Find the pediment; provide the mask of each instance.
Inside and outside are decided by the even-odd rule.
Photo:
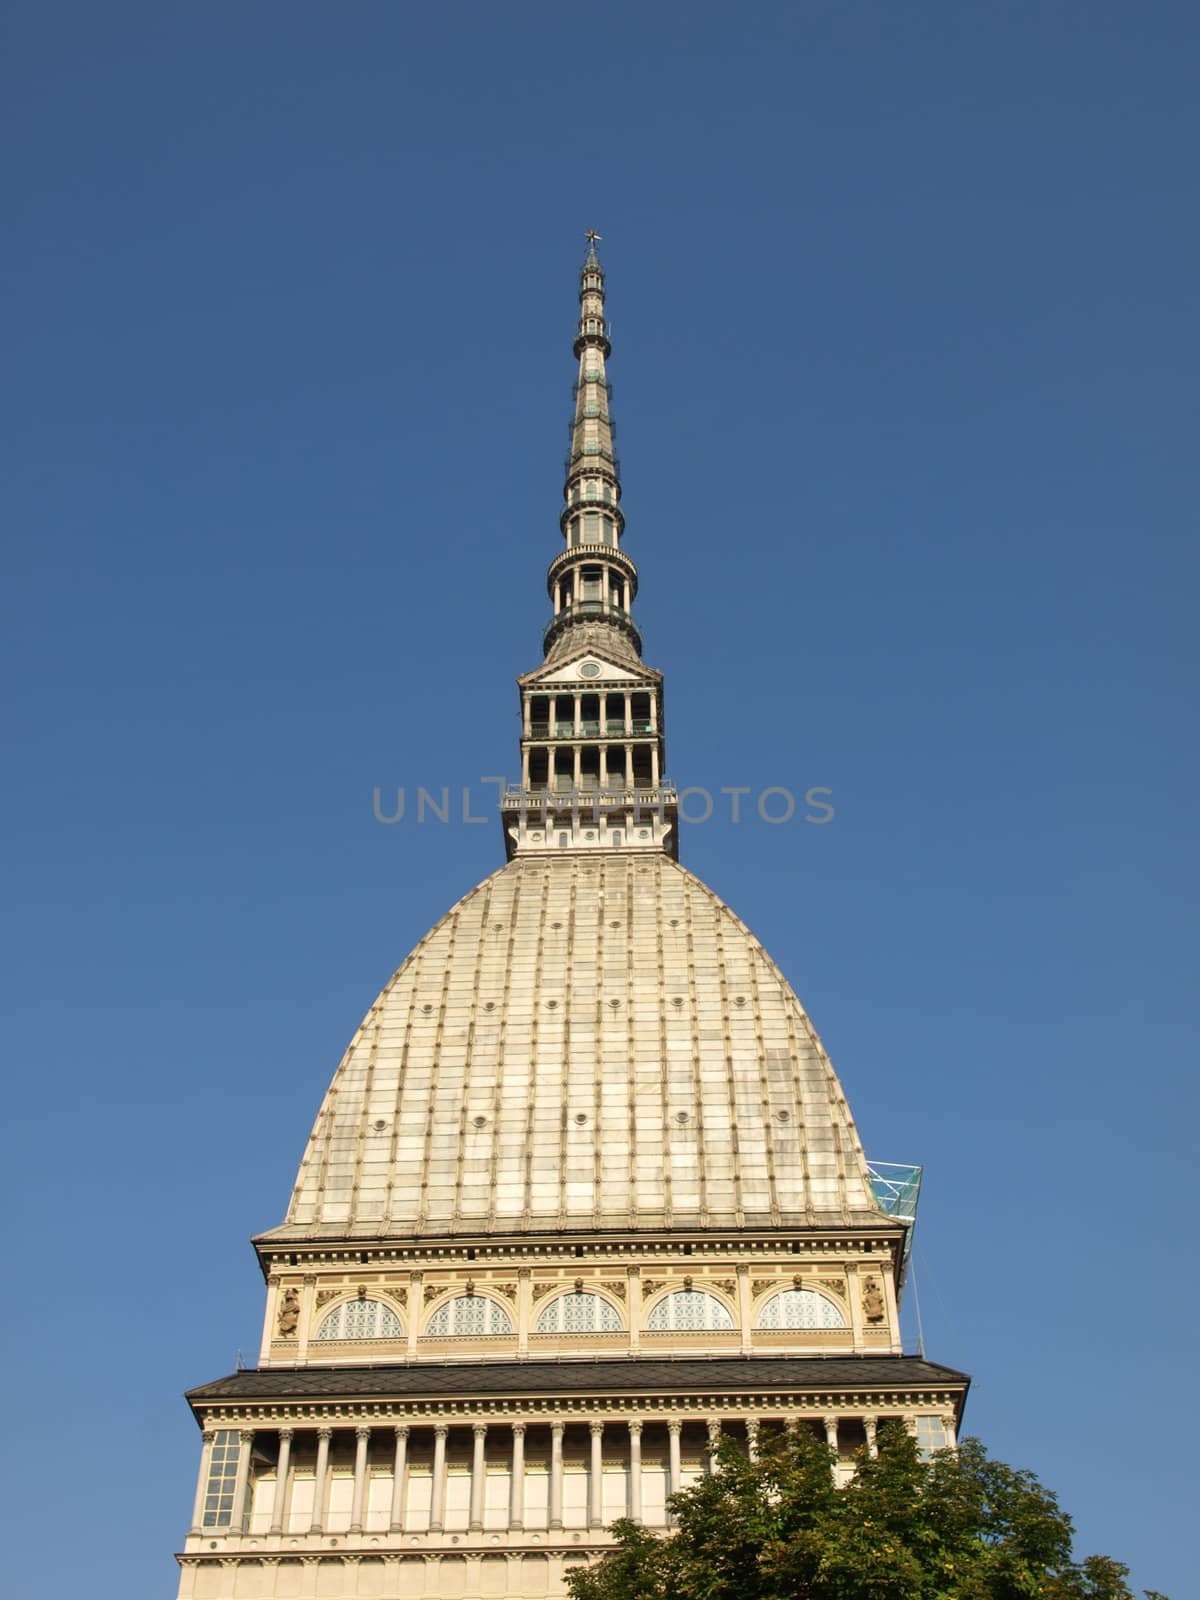
[[[523,687],[538,686],[552,687],[561,685],[580,686],[635,682],[651,686],[658,684],[660,673],[644,667],[634,668],[628,663],[606,658],[602,652],[590,649],[581,651],[569,661],[556,663],[552,668],[542,667],[522,676],[519,680]]]

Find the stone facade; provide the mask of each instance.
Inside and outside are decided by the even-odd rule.
[[[927,1450],[954,1443],[968,1379],[903,1352],[898,1309],[912,1218],[882,1204],[839,1081],[803,1006],[751,932],[715,894],[677,864],[676,793],[665,777],[663,677],[642,662],[609,405],[603,277],[592,238],[582,274],[576,401],[542,665],[521,679],[521,779],[501,802],[507,864],[464,897],[416,946],[367,1013],[324,1096],[282,1225],[254,1240],[267,1285],[259,1365],[189,1392],[203,1441],[192,1523],[179,1558],[185,1600],[279,1597],[561,1595],[566,1572],[611,1544],[607,1526],[622,1515],[666,1530],[669,1494],[713,1469],[712,1447],[726,1433],[752,1453],[770,1429],[804,1424],[827,1439],[845,1479],[885,1418],[901,1417]]]

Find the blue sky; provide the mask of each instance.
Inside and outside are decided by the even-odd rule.
[[[832,789],[831,825],[712,822],[686,831],[683,858],[742,914],[791,978],[832,1052],[872,1156],[927,1165],[916,1265],[929,1355],[975,1374],[968,1424],[1003,1458],[1042,1474],[1078,1521],[1081,1549],[1109,1551],[1179,1600],[1192,1580],[1195,1270],[1184,1244],[1194,1159],[1195,637],[1197,12],[1186,4],[417,5],[8,3],[3,44],[5,447],[5,922],[9,1359],[24,1375],[6,1398],[10,1584],[26,1600],[174,1593],[173,1557],[190,1511],[199,1443],[180,1394],[257,1350],[262,1296],[248,1236],[281,1219],[305,1136],[342,1049],[376,991],[428,925],[502,858],[498,826],[374,821],[372,788],[464,786],[516,767],[516,674],[537,664],[573,373],[570,340],[583,229],[605,233],[616,411],[647,658],[667,671],[669,767],[679,784]]]

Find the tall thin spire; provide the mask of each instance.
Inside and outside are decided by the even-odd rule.
[[[605,363],[611,352],[610,330],[605,318],[605,278],[596,247],[601,235],[589,229],[586,255],[580,274],[580,313],[572,350],[578,363],[559,526],[568,548],[552,563],[547,583],[555,614],[543,637],[546,652],[579,624],[601,622],[622,634],[621,646],[640,658],[641,640],[630,610],[637,588],[637,569],[621,547],[625,519],[621,505],[620,464],[614,449],[615,428],[610,409],[611,391]]]
[[[637,567],[623,548],[625,522],[606,361],[611,351],[610,330],[605,318],[605,277],[596,248],[601,235],[589,229],[579,281],[579,317],[572,350],[578,363],[559,522],[565,547],[551,561],[546,578],[552,613],[543,633],[543,665],[519,679],[522,698],[522,782],[507,791],[501,812],[508,855],[552,848],[617,848],[676,852],[676,795],[664,778],[662,674],[642,663],[642,636],[630,610],[638,589]]]

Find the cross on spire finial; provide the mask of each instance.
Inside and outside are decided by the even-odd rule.
[[[592,247],[596,243],[602,240],[603,236],[595,230],[590,229],[585,232],[585,239]]]

